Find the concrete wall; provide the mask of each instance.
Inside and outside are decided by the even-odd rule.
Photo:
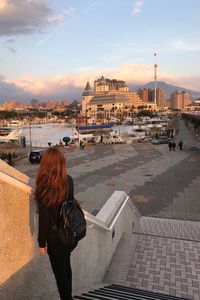
[[[74,290],[77,291],[87,287],[90,287],[95,284],[101,283],[115,251],[120,239],[124,232],[129,233],[133,232],[133,225],[139,227],[140,218],[136,209],[132,207],[127,196],[124,192],[116,191],[108,200],[105,205],[96,217],[94,217],[94,222],[90,213],[85,213],[88,220],[88,232],[86,238],[80,242],[77,248],[73,253],[72,259],[73,277],[74,281],[73,282]],[[112,219],[109,217],[112,216]],[[96,224],[93,223],[96,221]]]
[[[34,185],[34,180],[29,177],[26,175],[20,172],[14,168],[7,164],[7,163],[0,159],[0,171],[14,178],[15,178],[20,181],[33,187]]]
[[[55,282],[49,263],[48,255],[42,256],[38,255],[37,236],[37,219],[36,206],[32,196],[32,189],[24,183],[8,175],[0,171],[0,266],[0,299],[21,299],[50,299],[54,300],[59,299]],[[139,226],[139,216],[137,210],[132,206],[124,192],[115,192],[108,201],[96,217],[85,212],[88,224],[88,229],[87,236],[79,244],[72,254],[73,284],[73,288],[76,292],[101,282],[112,258],[114,252],[123,233],[132,231],[132,225]]]

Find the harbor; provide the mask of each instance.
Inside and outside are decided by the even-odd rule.
[[[161,134],[166,132],[170,119],[166,117],[148,118],[138,118],[132,119],[132,122],[128,126],[126,121],[118,125],[114,123],[103,124],[95,125],[84,125],[75,124],[75,125],[64,123],[49,123],[39,124],[35,123],[23,125],[19,127],[12,127],[8,125],[1,128],[2,136],[0,133],[0,140],[2,143],[5,139],[5,142],[11,141],[21,143],[21,137],[25,137],[26,143],[27,146],[38,147],[47,147],[50,142],[52,146],[58,144],[61,139],[62,142],[64,137],[68,137],[72,140],[80,141],[84,139],[85,141],[95,139],[95,143],[102,142],[101,137],[102,136],[108,137],[114,135],[120,137],[125,143],[128,142],[129,144],[135,141],[140,141],[145,138],[150,138],[157,133],[157,134]],[[7,131],[13,135],[3,136],[3,132]],[[113,132],[109,136],[109,132]]]

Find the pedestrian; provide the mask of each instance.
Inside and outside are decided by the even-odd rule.
[[[59,145],[61,147],[63,147],[63,143],[61,139],[60,138]]]
[[[172,145],[173,151],[175,151],[176,147],[176,142],[174,141],[173,140]]]
[[[84,150],[84,143],[81,139],[80,144],[80,149],[83,150]]]
[[[57,225],[59,222],[60,208],[67,194],[67,199],[72,200],[74,197],[74,186],[72,177],[66,174],[66,162],[63,153],[60,149],[60,147],[49,147],[44,153],[40,165],[36,180],[35,198],[38,204],[39,212],[39,228],[38,237],[39,251],[43,256],[47,251],[56,281],[61,300],[72,300],[72,273],[70,259],[71,249],[61,243],[58,239],[52,224],[52,215]]]
[[[12,160],[12,155],[9,151],[8,156],[8,164],[11,166],[15,165],[14,164]]]
[[[183,146],[183,141],[181,139],[178,144],[179,149],[182,150]]]
[[[172,141],[169,141],[168,145],[169,149],[170,152],[172,149]]]

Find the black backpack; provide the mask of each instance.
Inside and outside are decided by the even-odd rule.
[[[57,232],[57,236],[60,242],[69,248],[74,249],[77,245],[80,240],[86,236],[86,222],[83,211],[82,210],[77,200],[73,199],[72,201],[63,201],[62,206],[61,204],[60,216],[59,225],[55,228]]]
[[[52,227],[56,234],[59,241],[60,242],[67,247],[71,251],[75,248],[80,240],[86,236],[86,220],[83,212],[80,205],[77,200],[73,198],[71,201],[67,200],[67,199],[62,202],[60,212],[59,221],[58,225],[56,225],[53,219],[52,215],[50,215],[51,217]]]

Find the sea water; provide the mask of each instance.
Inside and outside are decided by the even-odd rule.
[[[66,125],[65,124],[53,123],[54,124],[49,124],[31,125],[30,127],[22,128],[22,132],[21,134],[26,137],[26,143],[29,144],[31,139],[32,145],[32,146],[39,147],[47,147],[49,142],[51,145],[55,145],[60,143],[58,142],[64,138],[62,137],[68,137],[72,138],[73,136],[73,128]]]
[[[26,137],[26,142],[28,146],[30,142],[31,139],[32,145],[32,146],[37,147],[47,147],[50,142],[52,146],[58,144],[60,140],[63,140],[63,137],[68,137],[73,138],[73,130],[76,126],[69,127],[69,125],[62,124],[58,123],[54,123],[50,124],[46,124],[32,125],[25,128],[22,128],[22,132],[21,134]],[[113,126],[112,130],[120,135],[124,132],[129,130],[126,128],[131,126],[126,126],[120,125],[122,126]]]

